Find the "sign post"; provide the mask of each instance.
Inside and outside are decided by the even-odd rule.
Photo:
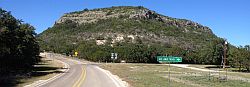
[[[169,63],[168,67],[168,71],[169,83],[169,87],[170,87],[170,62],[167,63]]]
[[[116,60],[118,56],[118,54],[116,53],[111,53],[111,59],[113,60],[113,64],[115,59]]]
[[[168,71],[169,83],[169,87],[170,87],[170,63],[173,62],[182,62],[182,58],[180,57],[166,56],[157,56],[157,61],[160,62],[168,62]]]
[[[115,58],[113,59],[117,59],[118,55],[119,54],[115,53]]]

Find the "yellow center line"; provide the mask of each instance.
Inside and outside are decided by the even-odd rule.
[[[71,60],[76,64],[78,64],[78,61],[74,60]]]
[[[81,76],[79,78],[74,84],[72,87],[80,87],[83,82],[84,82],[86,75],[86,64],[85,67],[82,68]]]
[[[79,87],[80,87],[84,81],[86,77],[86,65],[85,68],[83,70],[84,74],[80,81],[80,83],[76,86]]]

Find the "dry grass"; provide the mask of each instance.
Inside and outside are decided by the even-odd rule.
[[[250,78],[248,78],[249,73],[235,73],[234,72],[232,76],[230,71],[228,74],[228,80],[220,80],[220,78],[224,77],[226,73],[208,72],[204,72],[195,70],[187,69],[176,67],[171,66],[170,71],[171,69],[171,87],[249,87],[250,83]],[[157,64],[101,64],[100,66],[105,69],[110,71],[114,74],[117,75],[122,79],[128,82],[131,86],[136,87],[165,87],[169,85],[168,80],[168,67],[167,65]],[[234,78],[236,75],[239,79]]]

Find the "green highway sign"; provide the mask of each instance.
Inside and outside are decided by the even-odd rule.
[[[160,62],[182,62],[182,58],[180,57],[166,56],[157,56],[157,61]]]

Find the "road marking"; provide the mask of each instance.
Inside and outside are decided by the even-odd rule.
[[[84,82],[86,75],[86,67],[83,67],[82,70],[82,72],[79,78],[76,83],[73,83],[75,84],[71,87],[80,87],[83,82]],[[86,65],[85,64],[85,66],[86,66]]]
[[[116,86],[117,87],[126,87],[122,82],[122,80],[120,80],[114,77],[114,75],[109,71],[103,69],[99,67],[95,67],[98,69],[108,76],[114,83]]]
[[[54,76],[53,77],[46,80],[40,80],[32,83],[32,84],[24,86],[25,87],[39,87],[51,82],[57,79],[66,74],[67,71],[68,72],[70,67],[69,64],[66,63],[60,60],[56,59],[56,61],[58,61],[64,64],[64,68],[68,68],[67,69],[62,71],[65,72],[65,73],[58,74]]]
[[[84,81],[86,77],[86,65],[85,68],[83,66],[84,69],[83,70],[84,74],[83,77],[80,82],[77,86],[78,87],[80,87]]]
[[[74,62],[72,63],[79,64],[79,61],[77,61],[72,59],[70,60]]]

